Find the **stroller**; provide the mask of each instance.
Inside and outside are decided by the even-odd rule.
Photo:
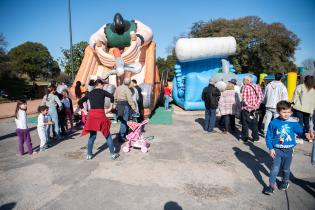
[[[151,145],[143,135],[142,132],[142,127],[150,121],[147,119],[140,123],[128,121],[127,124],[132,130],[133,131],[126,136],[127,141],[124,145],[123,147],[123,151],[127,153],[128,152],[130,151],[130,147],[141,148],[141,151],[144,153],[148,152],[148,147]]]

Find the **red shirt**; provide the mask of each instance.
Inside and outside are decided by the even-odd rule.
[[[171,92],[169,88],[167,86],[165,87],[164,88],[164,95],[166,95],[171,96]]]
[[[110,131],[110,127],[111,123],[109,119],[107,118],[105,114],[104,109],[91,109],[88,114],[87,120],[86,124],[85,124],[81,134],[83,136],[87,134],[91,131],[101,131],[105,138],[107,138]]]

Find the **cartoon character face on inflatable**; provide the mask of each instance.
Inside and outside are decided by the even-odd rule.
[[[147,45],[151,42],[153,38],[153,34],[151,29],[147,26],[141,22],[137,20],[133,20],[129,21],[123,19],[122,15],[119,12],[114,15],[113,23],[109,23],[104,25],[96,32],[91,36],[90,41],[90,45],[95,51],[99,59],[101,64],[109,69],[103,76],[103,80],[111,75],[122,76],[125,72],[129,72],[133,74],[137,74],[141,72],[143,65],[139,61],[140,52],[142,47]],[[130,77],[131,74],[124,74]]]

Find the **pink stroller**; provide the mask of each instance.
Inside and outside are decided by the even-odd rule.
[[[141,148],[141,151],[144,153],[148,152],[148,147],[151,145],[143,135],[142,132],[142,127],[150,121],[147,119],[140,123],[128,121],[127,124],[132,130],[133,131],[126,136],[127,141],[124,145],[123,147],[123,151],[127,153],[128,152],[130,151],[130,147]]]

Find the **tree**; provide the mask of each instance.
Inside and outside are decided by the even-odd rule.
[[[46,47],[40,43],[32,42],[26,42],[16,47],[11,49],[8,54],[9,59],[11,68],[20,74],[24,74],[28,75],[33,82],[37,77],[42,76],[46,77],[50,72],[51,68],[57,68],[58,63],[55,62]]]
[[[6,43],[5,38],[3,34],[1,32],[0,35],[0,61],[1,63],[4,59],[6,52],[5,47],[6,49],[7,43],[7,41]]]
[[[158,67],[160,73],[165,70],[169,70],[168,79],[170,82],[173,78],[175,73],[174,68],[174,67],[176,63],[176,58],[174,50],[171,55],[169,55],[165,58],[158,57],[156,61],[156,63]]]
[[[300,40],[294,33],[290,31],[281,23],[274,23],[268,24],[264,22],[257,16],[248,16],[242,18],[230,20],[223,19],[211,20],[207,22],[200,21],[193,24],[189,37],[212,37],[231,36],[235,37],[237,44],[236,54],[229,57],[235,68],[239,72],[252,72],[259,73],[263,71],[270,72],[279,71],[287,71],[297,68],[293,62],[294,60],[294,54]]]
[[[302,62],[302,66],[305,67],[306,70],[315,70],[315,60],[311,58],[309,58],[307,59]]]
[[[73,45],[73,58],[74,72],[74,76],[78,71],[79,69],[84,56],[84,53],[85,49],[88,45],[89,44],[85,41],[82,41]],[[69,75],[71,74],[71,50],[69,49],[62,49],[63,56],[61,60],[61,64],[64,68],[64,72]]]
[[[0,78],[2,78],[6,75],[8,74],[9,68],[8,59],[6,54],[6,50],[7,42],[6,43],[5,38],[1,32],[0,35]]]

